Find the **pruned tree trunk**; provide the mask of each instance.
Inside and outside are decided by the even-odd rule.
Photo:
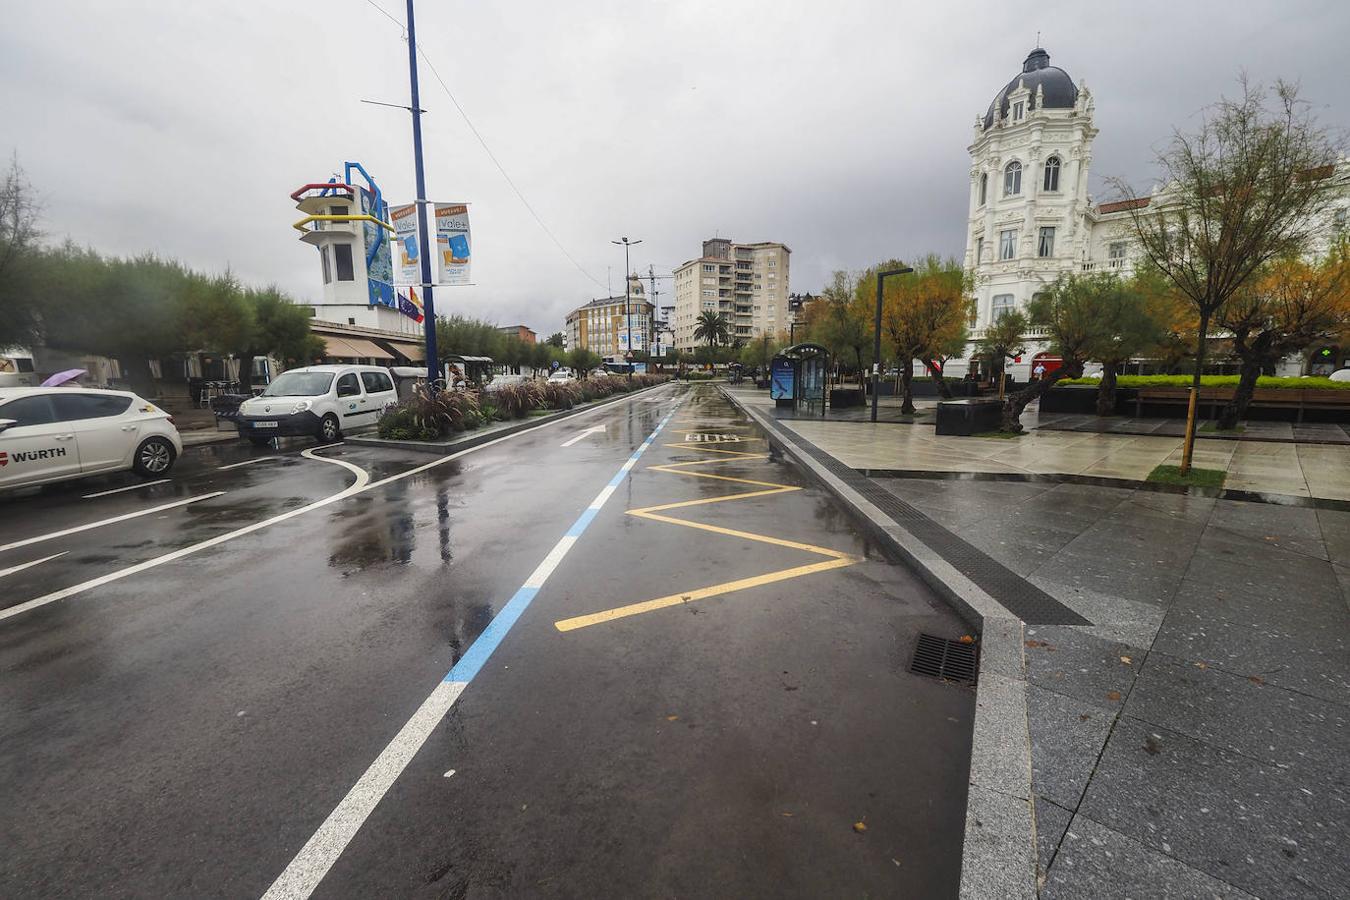
[[[1067,361],[1060,368],[1040,378],[1030,381],[1027,387],[1007,396],[1003,406],[1003,418],[1001,430],[1006,432],[1019,433],[1024,430],[1019,418],[1027,405],[1038,399],[1061,379],[1081,377],[1082,363],[1076,363],[1071,371]]]
[[[1100,382],[1096,404],[1096,412],[1098,416],[1110,416],[1115,414],[1117,377],[1120,364],[1116,362],[1104,362],[1102,377]]]
[[[944,367],[933,360],[924,360],[925,366],[933,379],[939,395],[942,399],[952,399],[953,396],[949,385],[945,382]]]
[[[1217,423],[1218,430],[1233,430],[1244,416],[1254,393],[1258,379],[1262,373],[1261,361],[1254,357],[1243,358],[1240,369],[1239,380],[1233,395],[1224,408]]]
[[[912,358],[905,357],[901,362],[900,376],[902,383],[902,396],[901,415],[909,415],[915,413],[916,409],[912,401]]]

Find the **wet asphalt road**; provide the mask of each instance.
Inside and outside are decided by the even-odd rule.
[[[189,450],[168,483],[85,499],[136,481],[118,476],[0,498],[0,570],[61,554],[1,578],[0,624],[0,896],[262,896],[587,506],[678,401],[674,417],[580,537],[471,684],[426,739],[318,885],[315,897],[956,896],[974,694],[906,672],[917,631],[957,637],[962,624],[905,570],[878,557],[830,500],[777,458],[713,388],[671,387],[527,432],[453,459],[342,444],[302,456],[304,442],[272,449],[230,444]],[[857,562],[561,632],[555,624],[655,598],[840,557]],[[164,563],[155,560],[337,495],[365,478],[375,486]],[[658,512],[708,529],[635,516],[625,511],[692,500],[712,501]],[[22,541],[160,507],[146,515],[14,547]],[[758,489],[764,495],[730,502],[714,498]],[[606,431],[559,446],[598,424]]]

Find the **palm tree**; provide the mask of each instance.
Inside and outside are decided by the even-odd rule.
[[[694,335],[695,339],[702,341],[711,346],[727,342],[729,332],[726,320],[717,313],[711,310],[706,310],[701,313],[696,320]]]

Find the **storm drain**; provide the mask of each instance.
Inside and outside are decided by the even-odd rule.
[[[978,669],[978,645],[921,633],[918,638],[910,669],[912,673],[960,683],[972,684],[976,681]]]

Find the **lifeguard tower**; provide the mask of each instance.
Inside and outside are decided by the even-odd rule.
[[[322,278],[322,301],[313,304],[316,318],[327,322],[421,335],[420,316],[402,310],[393,283],[391,243],[394,231],[389,219],[389,208],[377,183],[358,162],[344,162],[341,182],[334,175],[329,181],[305,184],[290,195],[305,217],[293,224],[303,242],[318,248]]]

